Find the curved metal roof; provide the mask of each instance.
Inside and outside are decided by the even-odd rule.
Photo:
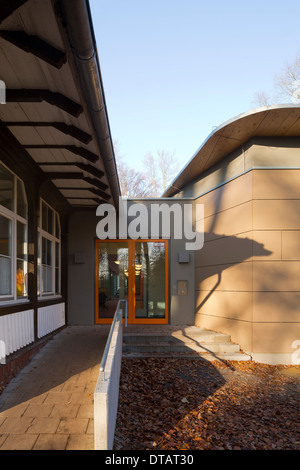
[[[300,104],[278,104],[254,109],[239,115],[229,120],[215,129],[208,137],[183,169],[174,180],[164,193],[162,197],[171,197],[180,190],[188,183],[199,176],[226,156],[241,146],[253,137],[300,137]]]

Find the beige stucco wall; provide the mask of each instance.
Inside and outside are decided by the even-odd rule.
[[[195,323],[200,326],[231,334],[232,339],[240,344],[243,349],[253,354],[253,357],[268,363],[271,356],[278,358],[274,362],[288,362],[293,352],[293,342],[300,339],[299,307],[300,289],[300,169],[255,169],[196,199],[196,203],[205,204],[205,241],[203,249],[195,254],[195,273],[196,307]]]

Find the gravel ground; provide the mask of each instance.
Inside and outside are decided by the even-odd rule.
[[[300,417],[299,412],[300,366],[272,366],[248,362],[209,362],[199,359],[166,359],[123,359],[121,371],[119,405],[116,428],[114,450],[279,450],[300,450]]]

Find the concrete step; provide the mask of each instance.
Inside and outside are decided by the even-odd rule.
[[[175,343],[179,341],[185,344],[194,343],[204,343],[209,342],[221,343],[230,342],[230,335],[220,334],[217,333],[213,335],[204,335],[200,337],[192,338],[184,336],[176,335],[178,336],[162,335],[148,335],[140,334],[136,335],[132,334],[123,334],[123,341],[127,344],[137,344],[161,342],[170,342]]]
[[[124,358],[129,359],[157,358],[188,359],[194,360],[195,359],[199,359],[211,362],[216,361],[251,361],[251,356],[241,352],[237,353],[226,353],[220,354],[198,353],[194,352],[188,353],[180,353],[176,352],[170,353],[171,352],[143,353],[139,352],[137,353],[129,352],[123,354]]]
[[[128,358],[149,357],[160,357],[203,358],[207,360],[251,360],[250,356],[241,352],[238,344],[232,343],[229,335],[208,330],[193,326],[173,327],[160,327],[158,325],[150,328],[145,327],[141,328],[137,327],[126,328],[123,333],[123,356]]]
[[[179,331],[170,332],[169,334],[165,333],[155,333],[151,332],[147,333],[143,332],[142,333],[126,332],[126,330],[123,334],[123,342],[127,344],[149,343],[160,342],[176,342],[180,341],[186,344],[191,343],[203,343],[208,342],[223,343],[231,341],[230,335],[215,332],[208,330],[202,330],[199,332],[193,332],[193,334],[183,333]]]
[[[178,341],[155,341],[151,343],[150,342],[142,343],[141,342],[135,343],[123,343],[123,353],[132,352],[143,352],[147,353],[164,352],[191,352],[226,353],[233,353],[241,351],[239,345],[233,343],[227,342],[224,343],[218,342],[192,343],[185,343]]]

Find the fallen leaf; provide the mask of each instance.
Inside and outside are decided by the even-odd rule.
[[[300,424],[300,417],[298,407],[298,395],[299,377],[289,377],[279,372],[282,368],[250,362],[208,362],[204,360],[168,359],[156,358],[129,360],[123,358],[121,368],[119,402],[114,445],[114,450],[143,450],[147,449],[166,450],[188,449],[195,450],[239,449],[244,450],[300,450],[299,437],[294,435]]]

